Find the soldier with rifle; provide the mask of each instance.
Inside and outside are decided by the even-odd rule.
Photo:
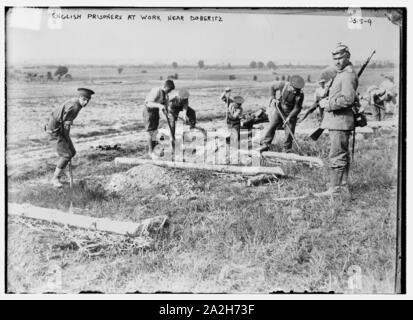
[[[321,127],[329,130],[330,144],[330,149],[329,156],[331,172],[330,181],[330,185],[327,191],[318,194],[322,196],[330,196],[343,193],[349,196],[348,180],[350,160],[349,143],[350,134],[355,127],[355,119],[352,108],[357,99],[358,77],[350,60],[350,51],[346,45],[339,43],[332,53],[337,71],[336,75],[333,79],[330,87],[328,99],[325,108],[325,112]]]

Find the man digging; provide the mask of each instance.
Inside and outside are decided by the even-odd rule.
[[[158,158],[154,152],[155,147],[157,143],[156,139],[158,130],[159,122],[159,111],[160,109],[165,112],[165,107],[168,106],[169,100],[168,94],[175,89],[174,81],[167,79],[163,86],[154,88],[150,91],[145,100],[145,106],[143,110],[143,116],[145,125],[145,129],[148,134],[147,138],[148,146],[148,153],[150,157],[154,159]]]
[[[318,122],[319,120],[320,124],[323,118],[324,109],[323,108],[320,104],[321,99],[325,98],[327,86],[326,88],[325,83],[326,82],[324,79],[320,79],[318,82],[320,86],[315,90],[314,97],[314,102],[312,106],[305,112],[303,116],[299,121],[300,122],[304,121],[310,113],[315,112],[313,111],[318,110],[317,116]]]
[[[293,75],[290,79],[290,81],[277,81],[270,87],[271,95],[270,102],[268,110],[269,124],[266,129],[262,142],[261,152],[269,150],[277,128],[280,127],[284,127],[286,138],[284,144],[284,152],[292,152],[293,133],[294,135],[298,115],[301,111],[304,98],[304,94],[302,90],[305,84],[304,79],[298,75]],[[276,93],[281,92],[279,97],[277,100]],[[277,110],[277,104],[279,107]]]
[[[173,96],[169,98],[169,104],[168,117],[170,120],[172,134],[175,135],[176,122],[178,118],[181,111],[183,111],[183,115],[185,124],[189,125],[191,129],[195,128],[196,122],[196,113],[189,105],[189,94],[188,90],[184,89],[179,89]]]
[[[226,103],[227,107],[226,116],[226,121],[229,134],[227,138],[227,146],[229,143],[232,153],[236,153],[236,159],[234,159],[234,162],[238,162],[238,151],[240,147],[240,138],[241,118],[243,110],[242,105],[244,102],[244,98],[240,96],[235,96],[232,98],[230,97],[231,89],[227,87],[221,95],[221,100]],[[231,161],[228,158],[227,163]]]
[[[95,91],[84,88],[78,88],[79,95],[77,98],[71,99],[67,101],[60,106],[54,109],[45,128],[46,131],[50,136],[52,140],[56,140],[56,151],[59,157],[53,177],[51,180],[52,185],[58,188],[62,188],[62,184],[60,180],[60,176],[71,160],[75,156],[76,152],[70,137],[70,128],[81,109],[86,107]]]

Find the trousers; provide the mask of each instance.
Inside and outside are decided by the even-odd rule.
[[[275,135],[276,130],[283,125],[283,120],[281,116],[275,107],[271,106],[268,111],[269,113],[269,123],[265,131],[262,141],[265,144],[271,144],[273,139]],[[288,123],[285,127],[285,136],[284,149],[291,149],[292,147],[293,138],[288,130],[287,125],[288,125],[293,133],[295,132],[296,123],[297,121],[297,117],[291,117]],[[282,111],[284,118],[289,117],[287,116],[291,113],[287,111]]]

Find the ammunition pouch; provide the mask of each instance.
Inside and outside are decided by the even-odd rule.
[[[354,113],[354,123],[355,127],[363,127],[367,125],[367,118],[365,114],[360,112],[356,112],[358,113]]]
[[[357,98],[352,108],[354,117],[354,126],[357,127],[363,127],[367,125],[367,118],[364,112],[360,112],[360,103],[358,98]]]

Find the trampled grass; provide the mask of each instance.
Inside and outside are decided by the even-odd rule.
[[[141,154],[145,151],[132,146],[119,151],[101,152],[91,151],[80,160],[75,171],[77,179],[89,178],[75,184],[73,199],[75,207],[86,209],[92,215],[121,220],[137,221],[150,216],[165,214],[170,218],[170,226],[157,236],[155,248],[141,253],[87,259],[70,250],[63,252],[52,250],[53,236],[11,225],[9,229],[9,291],[32,292],[37,284],[49,281],[50,276],[35,269],[29,278],[27,271],[15,266],[24,264],[31,259],[38,261],[39,268],[48,269],[51,262],[60,266],[62,275],[61,292],[77,292],[81,290],[96,290],[104,292],[154,292],[158,291],[179,292],[232,292],[265,293],[283,290],[301,292],[388,293],[393,291],[394,274],[397,167],[395,161],[397,146],[393,133],[379,133],[357,142],[355,159],[351,166],[351,183],[352,199],[325,199],[315,198],[285,202],[274,202],[276,198],[323,191],[328,181],[328,169],[309,168],[299,164],[283,166],[289,177],[263,186],[249,187],[237,176],[219,175],[206,171],[173,171],[176,185],[146,190],[137,189],[125,196],[106,193],[98,178],[127,170],[127,167],[116,167],[110,162],[114,157]],[[28,202],[35,205],[67,210],[69,203],[67,188],[59,192],[45,184],[33,188],[33,182],[50,177],[50,172],[42,171],[23,181],[11,179],[10,184],[18,184],[18,188],[9,191],[9,202]],[[307,141],[301,144],[309,154],[326,157],[328,150],[328,137],[323,136],[318,143]],[[349,287],[349,268],[355,265],[362,269],[362,286],[356,289]],[[33,244],[44,246],[40,255],[32,251]],[[11,241],[17,237],[22,244]]]
[[[221,91],[228,86],[246,98],[244,111],[267,107],[269,86],[276,76],[268,70],[234,69],[229,70],[182,68],[146,68],[146,74],[138,67],[126,68],[120,77],[115,68],[93,68],[73,67],[70,72],[75,80],[64,82],[7,82],[7,129],[8,201],[35,205],[67,211],[70,204],[67,184],[62,191],[53,189],[48,182],[54,169],[53,151],[41,129],[54,106],[73,96],[77,87],[90,86],[96,93],[90,105],[81,112],[71,132],[78,152],[74,170],[73,204],[83,214],[133,222],[164,213],[169,217],[170,226],[155,236],[155,247],[132,254],[108,254],[98,257],[88,257],[68,246],[62,246],[61,231],[51,229],[46,231],[23,225],[10,218],[8,228],[8,292],[79,292],[83,290],[107,292],[199,292],[264,293],[281,291],[359,293],[392,293],[394,281],[396,203],[397,183],[397,131],[383,129],[357,142],[355,156],[350,175],[352,198],[331,200],[315,198],[286,202],[275,202],[277,198],[301,195],[325,190],[328,179],[328,168],[309,168],[300,164],[280,164],[289,177],[262,186],[248,187],[242,177],[205,171],[168,170],[173,183],[153,189],[136,188],[124,194],[116,194],[106,191],[105,185],[112,174],[126,172],[130,167],[113,165],[114,157],[143,156],[145,152],[144,142],[137,135],[143,130],[142,111],[144,98],[150,89],[161,84],[168,74],[179,73],[178,87],[188,88],[191,94],[190,103],[203,125],[215,128],[224,119],[225,107],[219,99]],[[302,136],[298,138],[304,154],[326,159],[328,155],[328,137],[324,134],[317,143]],[[360,93],[364,93],[367,87],[382,81],[377,70],[367,69],[360,81]],[[121,150],[96,150],[97,144],[107,144],[107,138],[122,134],[130,135],[121,142]],[[321,69],[276,69],[279,75],[297,74],[317,80]],[[306,83],[304,107],[311,105],[316,83]],[[352,266],[360,267],[362,284],[353,286]],[[236,80],[228,80],[227,74],[236,74]],[[396,70],[379,70],[384,74]],[[253,74],[258,76],[258,81],[252,81]],[[167,127],[163,119],[160,126]]]

